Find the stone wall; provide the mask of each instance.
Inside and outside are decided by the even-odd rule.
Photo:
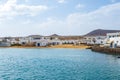
[[[111,54],[120,54],[120,48],[109,48],[105,47],[93,46],[92,49],[92,51],[101,52]]]

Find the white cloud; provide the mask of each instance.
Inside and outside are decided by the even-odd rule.
[[[36,15],[41,12],[48,9],[48,7],[44,5],[38,5],[36,6],[23,4],[19,4],[18,5],[17,0],[7,0],[7,2],[2,4],[0,4],[0,19],[7,19],[5,18],[9,19],[10,17],[10,19],[15,16],[24,15],[28,15],[32,16]]]
[[[29,2],[29,0],[25,0],[25,2]]]
[[[37,33],[41,34],[45,34],[49,35],[55,33],[64,35],[67,34],[71,35],[74,34],[78,35],[87,33],[87,32],[92,30],[95,29],[99,28],[110,29],[120,29],[120,3],[113,3],[115,4],[110,4],[102,7],[94,11],[93,11],[86,13],[79,13],[81,12],[76,13],[72,13],[70,14],[62,20],[60,20],[56,18],[47,18],[46,21],[40,22],[37,21],[36,23],[31,21],[31,19],[25,20],[27,21],[23,24],[20,24],[19,21],[15,21],[17,22],[16,24],[12,23],[11,24],[13,25],[9,25],[12,27],[10,27],[11,31],[6,27],[8,30],[7,32],[10,33],[12,33],[12,29],[13,31],[15,28],[16,34],[19,32],[25,34],[29,28],[28,34]],[[12,2],[11,3],[13,7],[7,8],[6,6],[5,9],[4,8],[2,12],[5,12],[4,15],[12,16],[12,14],[21,15],[27,14],[31,15],[33,13],[29,13],[25,12],[27,8],[27,10],[32,10],[28,12],[35,12],[36,15],[36,13],[37,8],[35,11],[31,9],[31,7],[25,7],[28,5],[22,6],[21,4],[19,8],[18,4],[17,7],[14,7],[15,4],[16,6],[16,3]],[[1,27],[0,26],[1,33],[6,30],[5,28]],[[0,22],[1,21],[2,18],[0,18]],[[2,14],[0,11],[0,15]],[[8,24],[5,24],[2,26],[6,25]],[[1,7],[0,10],[2,10]],[[0,16],[0,17],[4,17],[2,16]],[[34,7],[33,9],[35,9]],[[9,16],[8,18],[10,18]],[[13,34],[15,34],[14,32]],[[41,12],[41,9],[40,10]],[[7,12],[9,13],[6,13]]]
[[[80,13],[74,13],[67,16],[65,20],[55,20],[57,19],[53,20],[49,19],[49,20],[45,22],[40,24],[39,27],[42,26],[42,29],[44,29],[48,32],[51,30],[55,30],[52,32],[56,33],[55,32],[57,33],[58,31],[62,33],[65,32],[67,33],[65,34],[84,34],[88,32],[86,31],[88,31],[99,28],[110,29],[117,29],[119,28],[120,30],[120,3],[115,3],[117,4],[113,4],[102,7],[94,11],[87,13],[82,14]],[[48,29],[49,31],[47,31]]]
[[[76,9],[80,9],[85,7],[85,5],[81,4],[79,4],[75,6]]]
[[[26,20],[22,23],[25,24],[30,24],[31,22],[31,20],[27,19],[29,20]]]
[[[65,3],[65,0],[57,0],[59,4],[60,3]]]
[[[88,30],[90,29],[101,28],[105,28],[110,29],[108,28],[117,29],[119,26],[120,28],[120,21],[119,23],[120,19],[120,3],[115,3],[117,4],[113,4],[102,7],[97,10],[87,13],[84,14],[76,13],[69,15],[67,19],[67,22],[69,22],[69,25],[72,26],[76,26],[76,28],[78,28],[84,31],[85,31],[84,29]]]
[[[20,13],[16,13],[19,15],[23,15],[27,14],[33,16],[42,11],[47,10],[47,6],[40,6],[42,5],[38,6],[33,6],[23,5],[19,5],[15,7],[16,11]]]

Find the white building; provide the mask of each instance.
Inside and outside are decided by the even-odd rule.
[[[22,37],[20,38],[19,39],[19,44],[24,45],[28,45],[26,44],[30,43],[30,39],[27,37]]]
[[[107,38],[111,38],[120,37],[120,32],[115,32],[117,33],[107,33]]]
[[[12,45],[15,44],[19,44],[19,38],[13,38],[9,39],[9,40]]]
[[[80,41],[78,40],[70,39],[66,39],[66,38],[62,40],[61,38],[61,40],[57,37],[59,36],[48,36],[34,35],[29,35],[31,36],[23,37],[12,37],[6,38],[7,42],[10,42],[11,45],[16,45],[29,46],[46,46],[53,45],[66,44],[76,44]]]
[[[36,42],[35,41],[35,46],[40,47],[38,46],[44,47],[49,45],[49,42],[45,40],[41,40]]]
[[[88,44],[104,44],[105,43],[104,39],[105,41],[106,36],[85,36],[84,39],[81,39],[81,43]]]
[[[8,47],[12,45],[8,42],[0,42],[0,47]]]
[[[33,36],[28,36],[29,42],[30,43],[32,43],[36,46],[45,46],[52,45],[56,45],[60,44],[60,40],[59,39],[55,37],[55,38],[49,36],[45,36],[35,35],[31,35]]]
[[[5,37],[1,37],[0,40],[0,47],[7,47],[11,46],[11,44],[9,40],[4,38]]]
[[[61,44],[75,44],[79,42],[79,40],[74,40],[70,39],[72,40],[61,40],[61,42],[60,40]]]
[[[105,47],[106,46],[108,46],[112,48],[119,47],[120,47],[120,32],[115,32],[117,33],[107,33],[107,37],[105,41],[106,41]]]

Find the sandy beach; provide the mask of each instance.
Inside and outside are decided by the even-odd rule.
[[[84,45],[80,44],[82,45],[74,45],[70,44],[67,44],[63,45],[57,45],[45,47],[41,47],[29,46],[12,46],[7,48],[78,48],[83,49],[90,48],[90,46]],[[4,46],[3,48],[5,48]]]
[[[78,48],[85,49],[90,47],[91,46],[83,45],[74,45],[69,44],[65,45],[57,45],[49,47],[51,48]]]

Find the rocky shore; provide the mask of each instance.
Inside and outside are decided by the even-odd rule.
[[[104,53],[113,54],[120,54],[120,48],[111,48],[105,47],[93,46],[92,49],[92,51],[100,52]]]

